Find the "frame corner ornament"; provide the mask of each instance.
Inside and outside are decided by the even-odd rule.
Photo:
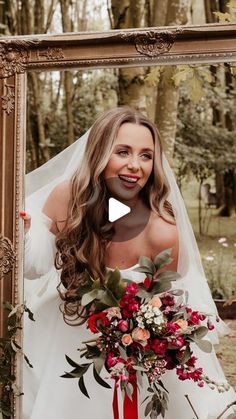
[[[30,40],[32,41],[14,40],[2,40],[0,44],[0,78],[7,78],[16,74],[17,73],[22,73],[26,70],[29,59],[29,49],[32,44],[38,44],[38,41]]]
[[[166,31],[159,32],[154,30],[150,30],[145,32],[127,33],[122,33],[121,36],[124,40],[129,41],[131,40],[134,44],[136,49],[140,54],[145,55],[149,57],[156,57],[169,51],[173,45],[176,35],[176,33],[171,32],[166,30]]]
[[[16,258],[16,254],[13,247],[12,242],[6,237],[4,237],[1,233],[0,235],[0,278],[5,274],[9,273],[12,269]]]

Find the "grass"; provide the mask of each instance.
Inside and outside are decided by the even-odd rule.
[[[199,248],[204,268],[214,298],[228,297],[236,293],[236,217],[218,217],[216,209],[208,209],[202,208],[202,213],[204,221],[204,235],[199,236],[198,213],[198,201],[197,197],[198,191],[198,185],[196,181],[192,180],[183,184],[182,191],[183,195]]]

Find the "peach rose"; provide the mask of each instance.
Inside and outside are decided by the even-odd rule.
[[[174,323],[179,325],[182,330],[187,328],[188,324],[186,320],[182,319],[178,319],[178,320],[174,322]]]
[[[133,341],[133,340],[130,334],[124,334],[121,339],[123,345],[127,346],[131,344]]]
[[[138,327],[136,327],[132,332],[132,336],[133,340],[140,343],[145,342],[146,344],[147,339],[151,338],[150,337],[150,332],[148,330]]]
[[[162,304],[161,299],[156,295],[154,295],[150,301],[149,300],[148,304],[153,306],[154,307],[160,308]]]

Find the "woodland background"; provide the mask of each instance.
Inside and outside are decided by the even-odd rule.
[[[236,293],[236,231],[235,227],[236,201],[236,74],[234,65],[225,63],[213,65],[188,65],[127,68],[123,69],[83,70],[40,73],[30,72],[28,76],[27,137],[27,172],[42,164],[74,141],[90,127],[98,115],[103,111],[117,105],[130,105],[145,113],[158,125],[168,157],[174,168],[179,185],[183,192],[199,245],[208,278],[214,297],[228,297]],[[199,24],[236,21],[236,0],[57,0],[0,0],[0,34],[5,35],[19,35],[102,30]],[[200,191],[203,183],[209,183],[216,199],[216,204],[213,209],[202,203]]]

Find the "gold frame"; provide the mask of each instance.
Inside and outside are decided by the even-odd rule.
[[[54,35],[47,35],[8,37],[0,38],[0,200],[1,204],[0,221],[1,228],[0,235],[0,337],[6,336],[7,328],[7,317],[2,305],[5,300],[15,306],[23,302],[23,237],[22,224],[19,219],[19,210],[23,208],[24,188],[24,168],[26,109],[26,72],[32,70],[44,71],[77,68],[90,68],[148,66],[159,65],[228,62],[236,62],[236,24],[211,24],[213,25],[152,28],[77,33]],[[21,356],[17,355],[14,360],[12,368],[17,378],[17,384],[21,384]],[[13,417],[20,419],[20,397],[13,397]]]

